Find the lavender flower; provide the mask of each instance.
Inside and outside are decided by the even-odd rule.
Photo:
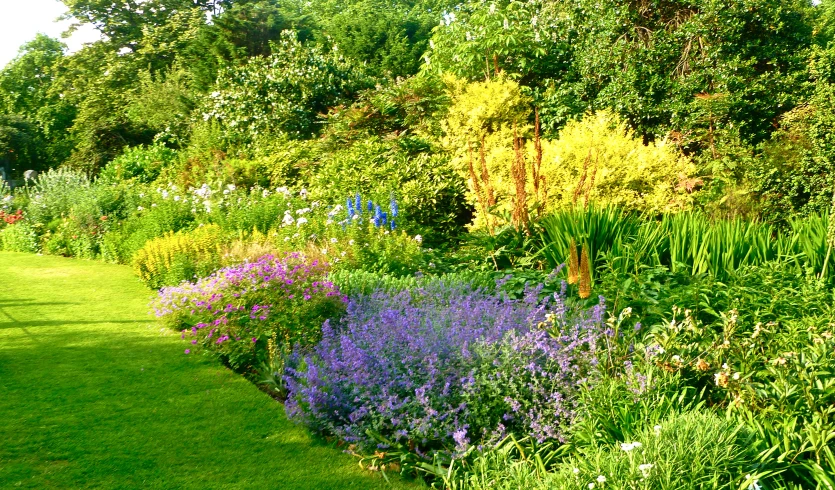
[[[368,435],[370,430],[393,442],[410,443],[418,454],[457,454],[472,436],[495,438],[510,432],[533,435],[538,440],[562,438],[562,428],[572,419],[577,388],[594,372],[593,362],[601,329],[602,307],[586,312],[569,311],[559,295],[543,303],[536,299],[538,289],[531,289],[525,299],[517,301],[460,285],[448,285],[438,281],[415,290],[395,293],[378,292],[351,300],[342,321],[324,323],[322,340],[311,353],[296,349],[289,362],[286,381],[290,394],[286,407],[289,415],[321,433],[336,436],[370,450],[379,442]],[[552,312],[561,312],[564,323],[549,332],[536,327]]]

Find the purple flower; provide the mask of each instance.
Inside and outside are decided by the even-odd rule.
[[[190,352],[190,349],[185,349],[184,353],[186,354],[190,354],[191,350]]]
[[[296,349],[287,362],[286,382],[290,394],[285,406],[290,416],[307,424],[314,431],[338,437],[372,451],[380,441],[368,436],[369,429],[390,440],[413,441],[417,455],[441,451],[452,456],[469,443],[467,435],[492,438],[508,432],[533,435],[537,440],[559,439],[564,425],[572,421],[575,398],[582,381],[593,375],[598,340],[602,330],[602,305],[589,311],[570,310],[559,295],[542,303],[536,299],[539,289],[533,287],[522,301],[463,286],[435,281],[415,290],[390,293],[381,291],[351,299],[341,322],[324,322],[321,340],[312,353]],[[549,333],[535,327],[550,311],[560,318],[558,331]],[[504,407],[504,411],[484,412],[483,407]]]

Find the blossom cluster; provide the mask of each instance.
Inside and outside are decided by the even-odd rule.
[[[310,354],[297,349],[288,367],[286,380],[290,395],[286,406],[290,416],[307,424],[313,430],[338,437],[366,449],[394,442],[413,449],[420,457],[439,453],[451,456],[462,453],[472,441],[502,437],[507,433],[533,434],[538,440],[561,439],[564,426],[573,419],[577,389],[594,372],[598,338],[601,332],[603,305],[586,312],[567,308],[560,294],[538,301],[539,289],[531,289],[522,301],[465,286],[434,282],[412,290],[393,293],[381,291],[351,299],[343,320],[324,324],[322,340]],[[556,325],[553,312],[572,320]]]
[[[0,209],[0,220],[9,225],[14,224],[24,218],[23,211],[19,209],[13,213],[7,213]]]
[[[161,289],[153,305],[157,316],[167,321],[182,332],[182,338],[191,344],[186,353],[197,347],[206,348],[218,354],[237,369],[250,370],[265,360],[267,344],[310,345],[319,339],[323,320],[340,312],[345,300],[334,285],[325,279],[327,265],[314,260],[309,262],[299,254],[289,254],[283,257],[264,256],[255,261],[225,268],[199,281]]]

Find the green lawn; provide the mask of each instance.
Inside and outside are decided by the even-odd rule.
[[[169,488],[346,489],[407,488],[406,484],[387,485],[380,476],[360,470],[355,459],[326,444],[313,441],[305,431],[286,420],[283,407],[248,382],[209,359],[183,353],[186,346],[177,334],[162,330],[147,313],[151,291],[144,288],[126,267],[54,257],[0,252],[0,488]]]

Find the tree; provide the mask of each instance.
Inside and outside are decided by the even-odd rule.
[[[371,80],[357,67],[350,64],[332,51],[325,51],[316,47],[303,46],[292,31],[285,31],[280,42],[275,45],[271,57],[253,57],[245,66],[225,68],[221,73],[206,116],[218,119],[224,124],[232,137],[242,142],[250,141],[254,137],[277,133],[282,133],[292,138],[306,138],[318,132],[317,118],[331,107],[349,102],[358,91],[371,85]]]
[[[71,125],[75,114],[75,108],[58,94],[53,89],[59,66],[63,62],[65,45],[40,33],[34,40],[22,46],[17,57],[0,72],[0,112],[6,114],[5,126],[7,146],[13,140],[19,142],[11,146],[16,148],[15,160],[26,163],[30,168],[37,169],[55,166],[69,155],[69,144],[66,132]],[[30,142],[38,141],[38,147],[25,150],[20,146],[24,140]]]

